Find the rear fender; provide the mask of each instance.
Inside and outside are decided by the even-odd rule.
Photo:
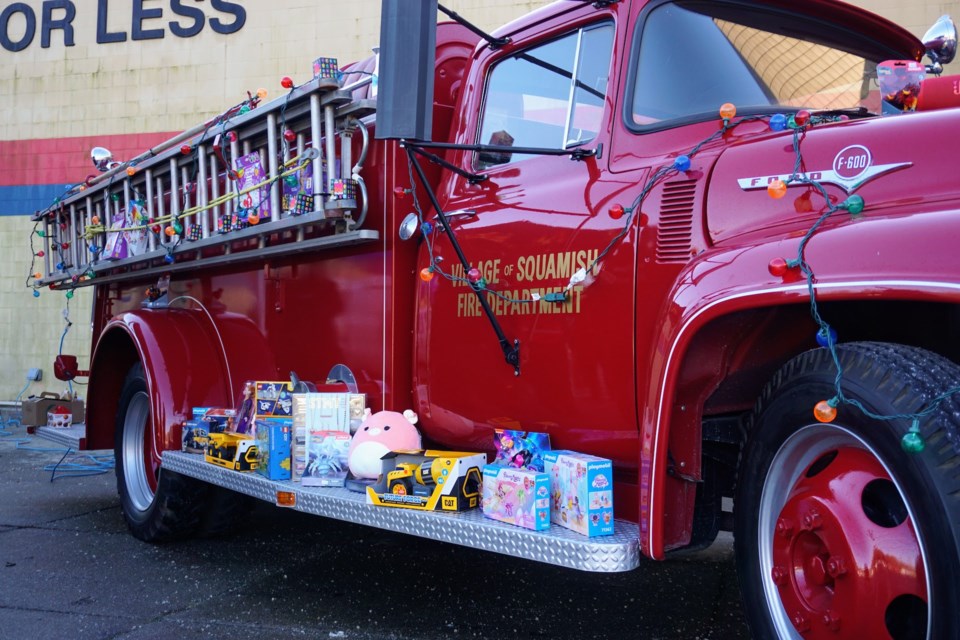
[[[278,379],[273,355],[262,334],[248,318],[234,314],[220,314],[212,318],[201,310],[164,308],[140,310],[119,315],[106,325],[94,351],[88,392],[87,437],[90,448],[112,448],[118,403],[125,375],[136,362],[142,362],[151,399],[155,457],[158,462],[160,451],[180,448],[180,424],[192,415],[194,406],[234,407],[241,385],[247,379]]]

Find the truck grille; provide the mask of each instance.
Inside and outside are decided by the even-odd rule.
[[[696,187],[696,180],[682,180],[665,183],[662,196],[658,229],[656,256],[658,262],[669,263],[686,262],[691,258],[693,215]]]

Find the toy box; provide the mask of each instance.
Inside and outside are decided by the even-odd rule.
[[[49,410],[47,414],[47,426],[55,428],[66,428],[70,427],[73,421],[72,413],[70,411],[66,406],[58,405]]]
[[[494,433],[494,445],[496,452],[494,464],[542,472],[544,471],[543,452],[550,450],[550,442],[548,433],[532,432],[513,430],[496,429]]]
[[[264,182],[267,177],[258,151],[254,151],[246,155],[236,158],[235,167],[238,178],[236,187],[238,191],[244,191]],[[255,213],[262,219],[269,218],[271,214],[271,207],[268,187],[264,185],[252,190],[240,198],[240,205],[244,211],[240,217],[244,218],[251,213]]]
[[[332,78],[336,79],[339,73],[338,66],[338,58],[323,57],[313,60],[313,78]]]
[[[303,486],[341,487],[345,485],[348,467],[348,453],[351,437],[347,432],[318,430],[308,430],[306,437],[305,454],[305,462],[301,480]]]
[[[255,412],[255,418],[289,417],[292,415],[292,386],[290,382],[270,382],[256,381],[254,390]]]
[[[256,472],[272,480],[287,480],[291,478],[291,442],[292,420],[288,418],[268,418],[256,420],[257,461]]]
[[[425,510],[462,511],[480,506],[481,470],[486,464],[486,454],[427,450],[419,451],[389,452],[382,457],[382,472],[376,483],[367,487],[367,504]]]
[[[182,451],[190,453],[204,453],[209,440],[209,434],[233,430],[236,413],[233,409],[206,407],[193,407],[192,412],[192,419],[184,422],[181,433]]]
[[[550,487],[549,476],[545,473],[492,464],[487,464],[483,470],[482,511],[486,517],[533,530],[543,530],[550,528]]]
[[[82,422],[84,415],[84,405],[82,400],[64,400],[58,394],[51,392],[41,392],[40,396],[31,396],[21,402],[22,426],[41,426],[47,424],[49,411],[58,406],[64,406],[69,409],[73,422]]]
[[[254,471],[257,467],[257,445],[256,440],[243,434],[224,432],[211,434],[205,452],[205,461],[212,464],[229,469],[240,471]]]
[[[612,465],[611,460],[571,451],[549,451],[544,453],[545,469],[551,480],[551,522],[588,536],[612,535],[614,531]]]

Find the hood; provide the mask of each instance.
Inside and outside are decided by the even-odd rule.
[[[833,201],[839,203],[852,194],[860,195],[865,201],[863,216],[902,215],[956,207],[960,199],[960,177],[956,170],[957,156],[960,152],[960,108],[834,123],[810,128],[800,141],[801,171],[821,183]],[[808,228],[826,208],[823,196],[810,185],[790,185],[785,196],[777,200],[768,195],[767,184],[775,178],[785,179],[793,172],[797,159],[793,146],[794,135],[789,131],[741,142],[721,153],[712,172],[707,196],[708,232],[713,244],[721,244],[749,233],[787,232]]]

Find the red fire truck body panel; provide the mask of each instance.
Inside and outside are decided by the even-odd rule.
[[[285,213],[247,236],[203,236],[195,253],[173,246],[177,268],[160,303],[149,303],[146,290],[164,268],[110,272],[97,289],[87,423],[90,446],[111,447],[124,418],[123,395],[141,362],[152,410],[144,456],[155,492],[161,451],[179,448],[179,426],[197,405],[235,405],[245,380],[323,380],[335,365],[346,365],[373,410],[414,410],[426,444],[462,451],[492,451],[495,428],[549,432],[552,446],[612,459],[616,517],[637,524],[640,552],[658,560],[674,549],[706,544],[736,521],[746,598],[764,611],[752,622],[764,638],[804,627],[787,607],[806,596],[806,573],[829,562],[848,541],[872,552],[874,560],[848,581],[863,590],[880,583],[893,600],[902,578],[917,601],[869,608],[871,621],[906,618],[933,593],[956,599],[951,573],[923,560],[936,547],[959,551],[955,481],[946,475],[960,454],[955,410],[960,282],[960,186],[952,160],[960,143],[957,108],[879,117],[878,64],[887,59],[920,61],[926,47],[908,32],[855,7],[829,0],[729,2],[557,2],[493,33],[509,41],[487,43],[460,26],[438,28],[432,142],[374,140],[373,107],[359,122],[341,121],[350,138],[336,156],[367,154],[360,173],[367,207],[359,222],[318,215],[291,243],[294,213]],[[800,41],[817,54],[787,61],[798,78],[809,65],[850,74],[835,86],[784,88],[771,70]],[[717,113],[728,91],[745,101],[737,116]],[[278,136],[247,127],[261,149]],[[933,636],[954,623],[931,612]],[[882,535],[875,527],[912,531],[903,538]],[[375,67],[369,59],[352,68],[353,78]],[[222,172],[208,183],[229,190]],[[725,498],[747,506],[731,514]],[[924,456],[921,433],[935,443]],[[572,72],[556,62],[569,52]],[[269,223],[288,224],[271,236]]]

